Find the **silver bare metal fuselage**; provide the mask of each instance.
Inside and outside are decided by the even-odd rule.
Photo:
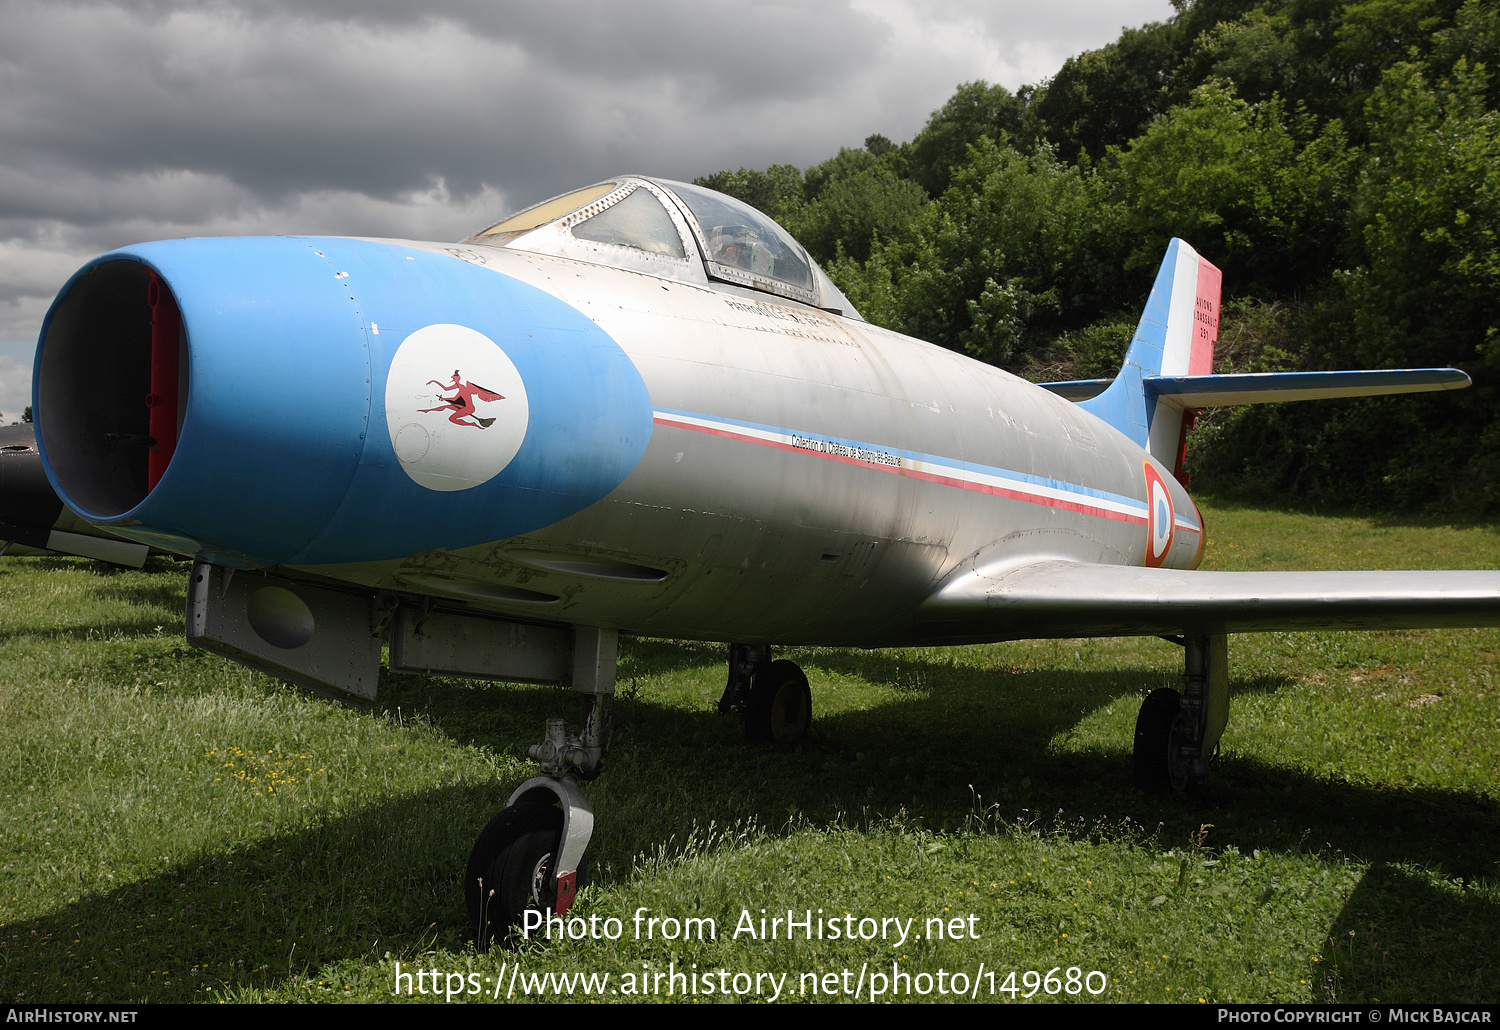
[[[540,288],[582,311],[617,342],[642,374],[655,410],[655,427],[645,455],[621,486],[583,512],[524,536],[450,552],[426,552],[402,561],[305,567],[306,572],[389,590],[412,584],[483,611],[543,621],[614,627],[627,632],[683,638],[845,646],[886,646],[929,641],[912,613],[951,574],[968,564],[1057,559],[1120,565],[1143,565],[1148,549],[1145,464],[1152,464],[1170,490],[1176,528],[1164,567],[1194,568],[1202,550],[1201,517],[1183,489],[1147,452],[1088,412],[1015,376],[946,349],[797,303],[725,284],[696,285],[598,264],[498,248],[424,245]],[[1003,625],[976,629],[974,640],[1005,639]]]

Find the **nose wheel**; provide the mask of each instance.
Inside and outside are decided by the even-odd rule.
[[[472,850],[466,869],[464,889],[468,916],[478,951],[485,952],[493,941],[504,943],[516,935],[528,909],[561,916],[569,910],[577,890],[585,884],[588,862],[584,852],[592,832],[593,813],[572,779],[541,776],[526,782],[512,796],[511,803],[484,827]]]
[[[559,847],[562,817],[557,809],[540,802],[510,806],[491,820],[477,840],[467,864],[465,894],[470,926],[474,928],[477,949],[485,952],[492,941],[504,942],[529,908],[545,909],[555,906],[556,888],[548,883]]]

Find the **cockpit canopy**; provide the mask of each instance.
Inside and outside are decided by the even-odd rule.
[[[699,284],[718,281],[790,298],[856,319],[861,316],[800,245],[770,217],[732,197],[696,185],[634,176],[625,176],[556,197],[509,217],[463,241],[581,259]]]

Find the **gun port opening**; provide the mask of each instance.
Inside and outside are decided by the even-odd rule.
[[[115,261],[87,270],[55,304],[42,343],[37,378],[37,425],[49,463],[67,500],[89,514],[109,519],[129,511],[143,500],[165,473],[180,434],[187,401],[188,346],[176,299],[157,273],[134,261]]]

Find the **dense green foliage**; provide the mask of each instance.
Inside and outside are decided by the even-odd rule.
[[[879,134],[811,168],[722,171],[699,181],[747,200],[781,220],[809,249],[868,319],[1035,377],[1108,376],[1117,365],[1161,254],[1172,236],[1183,237],[1225,272],[1225,303],[1217,371],[1454,365],[1472,374],[1476,388],[1456,397],[1375,399],[1220,411],[1203,419],[1189,457],[1199,482],[1221,491],[1299,498],[1314,504],[1390,509],[1456,504],[1476,514],[1500,508],[1500,354],[1491,342],[1500,332],[1500,79],[1486,69],[1500,57],[1500,4],[1490,0],[1181,0],[1172,20],[1124,31],[1116,42],[1069,59],[1050,81],[1015,91],[981,82],[963,84],[912,140],[897,145]]]

